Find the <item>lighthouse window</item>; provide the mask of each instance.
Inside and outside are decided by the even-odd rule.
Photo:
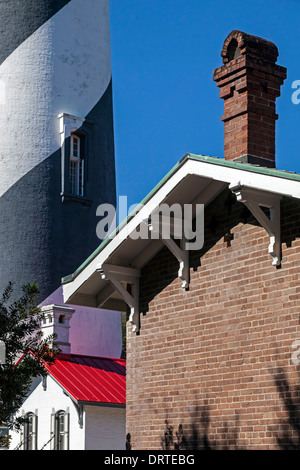
[[[81,154],[81,138],[76,134],[71,135],[70,150],[70,170],[69,168],[70,176],[70,180],[71,194],[78,196],[84,196],[84,160]]]

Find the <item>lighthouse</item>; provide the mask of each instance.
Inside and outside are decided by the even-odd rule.
[[[25,283],[33,282],[38,284],[42,300],[59,287],[61,278],[76,269],[100,243],[96,235],[96,209],[100,203],[115,204],[115,172],[110,51],[109,8],[107,0],[7,0],[0,3],[1,40],[0,49],[0,233],[1,266],[0,271],[0,290],[4,289],[9,281],[13,281],[17,290]]]
[[[5,0],[0,2],[0,143],[0,294],[11,280],[15,286],[14,293],[18,298],[22,286],[27,283],[37,283],[40,292],[39,305],[62,304],[61,278],[73,272],[87,259],[100,243],[96,233],[97,220],[96,211],[101,203],[116,205],[116,196],[110,36],[108,0]],[[114,344],[106,328],[115,328],[113,316],[104,320],[98,328],[107,343]],[[90,324],[97,328],[94,317],[93,313]],[[100,352],[115,356],[114,350]]]

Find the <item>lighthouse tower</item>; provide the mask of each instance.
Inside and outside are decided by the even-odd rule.
[[[91,253],[99,243],[96,234],[96,207],[103,202],[115,204],[115,174],[112,105],[108,0],[8,0],[0,3],[1,42],[0,49],[0,246],[1,253],[0,290],[11,280],[18,287],[24,283],[37,282],[43,299],[59,286],[61,278],[74,271]]]
[[[40,302],[59,301],[55,293],[59,292],[61,278],[75,271],[100,243],[96,233],[97,218],[96,209],[102,203],[116,204],[116,198],[109,20],[109,0],[2,0],[0,4],[0,250],[1,257],[0,272],[0,294],[10,281],[15,282],[15,294],[19,296],[21,285],[32,282],[38,284],[40,293]]]

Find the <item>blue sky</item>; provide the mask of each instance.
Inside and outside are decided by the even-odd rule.
[[[278,64],[288,68],[288,77],[282,88],[281,96],[277,101],[277,136],[276,140],[277,168],[300,173],[300,105],[292,104],[292,83],[300,78],[300,2],[296,0],[259,1],[213,0],[206,2],[199,0],[110,0],[110,15],[116,156],[117,188],[119,196],[127,196],[129,205],[140,202],[177,162],[187,153],[223,157],[223,124],[221,120],[224,103],[219,97],[219,91],[212,77],[213,69],[222,65],[220,53],[225,39],[232,30],[237,29],[275,42],[279,50]]]

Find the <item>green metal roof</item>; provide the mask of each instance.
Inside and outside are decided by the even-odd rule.
[[[151,191],[141,202],[140,205],[145,205],[157,192],[180,167],[182,167],[187,160],[193,160],[232,168],[256,173],[269,176],[283,178],[300,182],[300,174],[292,172],[263,167],[256,165],[244,163],[225,160],[222,158],[200,155],[190,154],[186,154],[165,176]],[[75,279],[77,276],[105,247],[135,215],[139,209],[138,205],[134,210],[116,229],[109,237],[102,242],[99,246],[78,268],[73,274],[67,276],[62,279],[62,284],[68,283]]]
[[[202,155],[187,154],[181,161],[186,161],[184,160],[190,159],[229,167],[246,171],[249,171],[266,175],[283,178],[295,180],[300,182],[300,174],[283,170],[278,170],[274,168],[270,168],[262,167],[257,165],[244,163],[225,160],[217,157],[202,156]]]

